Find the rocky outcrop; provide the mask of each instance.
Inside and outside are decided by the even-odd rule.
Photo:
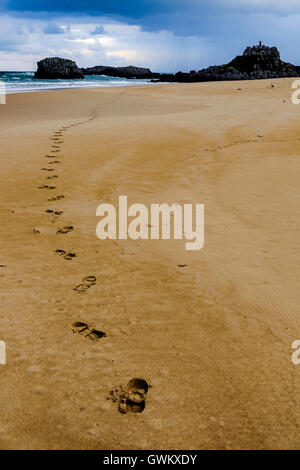
[[[276,59],[280,59],[280,54],[277,48],[275,47],[269,47],[261,44],[253,46],[248,46],[245,50],[243,54],[244,57],[254,57],[252,56],[259,57],[268,57],[266,56],[272,57]]]
[[[132,79],[149,79],[155,82],[200,82],[213,81],[246,80],[273,78],[296,77],[300,76],[300,67],[288,63],[281,60],[278,48],[265,46],[261,44],[251,47],[247,47],[242,55],[237,57],[227,64],[217,66],[213,66],[197,71],[194,70],[188,73],[179,72],[175,74],[164,74],[154,73],[148,68],[137,67],[133,66],[123,67],[99,66],[79,69],[74,61],[58,58],[48,58],[38,62],[38,69],[34,78],[45,78],[49,79],[61,78],[65,79],[84,78],[84,75],[103,75],[113,77]]]
[[[38,69],[33,78],[40,79],[84,79],[84,74],[78,67],[74,61],[56,57],[44,59],[38,62]]]
[[[193,82],[239,80],[245,80],[273,78],[296,77],[300,76],[300,67],[285,62],[281,60],[279,50],[275,47],[268,47],[261,44],[251,47],[247,47],[242,56],[238,56],[227,64],[219,66],[213,66],[197,71],[193,71],[186,73],[178,72],[176,75],[166,74],[161,75],[158,81],[170,82]]]
[[[96,66],[94,67],[81,69],[84,75],[103,75],[113,77],[132,79],[152,79],[159,78],[160,74],[156,73],[152,73],[149,68],[144,68],[132,66],[122,67],[100,66]]]

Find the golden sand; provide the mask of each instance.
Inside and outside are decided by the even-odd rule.
[[[7,345],[7,365],[0,365],[1,395],[0,448],[8,449],[299,449],[299,403],[300,367],[291,362],[291,343],[300,337],[299,241],[300,163],[300,107],[291,103],[291,79],[49,92],[8,95],[7,105],[0,106],[1,172],[0,201],[1,229],[1,320],[0,337]],[[131,203],[205,203],[205,247],[201,251],[189,252],[184,249],[184,241],[100,241],[96,236],[96,207],[103,202],[116,204],[120,195],[126,195]],[[134,377],[144,378],[150,386],[143,413],[120,414],[116,403],[106,397]],[[73,322],[81,322],[107,335],[92,338],[73,331]],[[73,289],[87,283],[89,287],[81,291]]]

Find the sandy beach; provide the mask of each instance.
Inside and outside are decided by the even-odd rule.
[[[291,79],[270,80],[58,91],[7,95],[7,105],[0,105],[1,175],[0,197],[1,277],[0,340],[7,342],[7,365],[0,365],[1,391],[0,449],[299,449],[300,366],[293,365],[291,344],[300,337],[300,252],[299,248],[300,106],[291,104]],[[96,236],[96,208],[103,202],[117,205],[119,195],[127,195],[130,203],[203,203],[205,207],[205,245],[202,251],[185,251],[184,241],[148,240],[99,240]],[[110,393],[134,377],[144,378],[150,386],[144,412],[121,414]],[[92,339],[73,329],[74,322],[82,322],[108,336]],[[73,289],[83,284],[90,287],[83,291]]]

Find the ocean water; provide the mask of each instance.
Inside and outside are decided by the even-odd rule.
[[[1,81],[5,83],[6,93],[19,93],[63,89],[88,88],[97,88],[112,87],[146,85],[154,85],[148,80],[144,80],[134,79],[130,80],[126,79],[95,75],[87,76],[83,79],[64,80],[60,79],[50,80],[44,79],[42,80],[33,78],[35,72],[0,72],[0,84],[1,86]]]

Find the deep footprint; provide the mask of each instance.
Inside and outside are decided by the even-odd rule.
[[[108,399],[110,399],[118,404],[118,409],[123,415],[129,412],[134,413],[140,413],[144,411],[145,407],[146,394],[147,394],[149,387],[147,383],[144,379],[134,378],[129,381],[126,387],[124,387],[121,385],[119,389],[112,390]]]

